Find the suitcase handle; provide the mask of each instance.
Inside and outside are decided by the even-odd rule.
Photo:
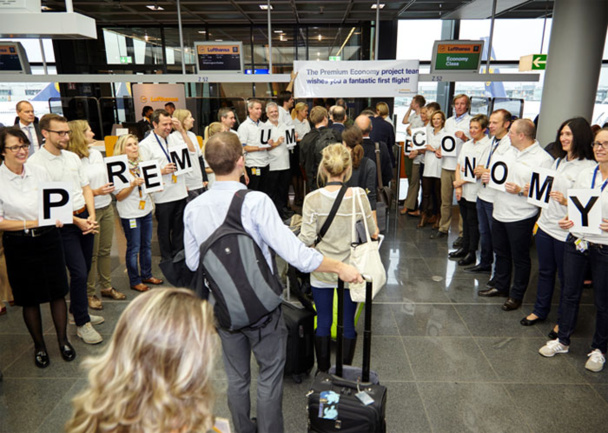
[[[362,382],[369,382],[370,378],[371,348],[371,334],[372,312],[372,278],[368,275],[362,275],[366,282],[366,295],[365,310],[364,333],[363,359],[362,370]],[[343,309],[344,297],[344,282],[338,279],[338,321],[337,325],[336,376],[342,377],[343,371],[343,335],[344,331],[343,318],[344,313]]]

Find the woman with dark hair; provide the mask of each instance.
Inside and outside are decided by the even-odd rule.
[[[567,215],[567,190],[572,188],[579,174],[595,164],[592,146],[593,137],[589,123],[581,117],[567,120],[561,124],[555,142],[554,152],[558,156],[552,167],[556,172],[550,195],[549,206],[542,210],[535,238],[538,257],[539,271],[536,302],[532,313],[522,319],[520,323],[524,326],[531,326],[537,322],[545,320],[549,313],[555,285],[556,272],[560,282],[560,299],[557,318],[559,322],[562,315],[564,290],[564,250],[568,236],[568,230],[560,227],[559,221]],[[551,339],[557,338],[558,325],[548,334]]]
[[[59,230],[54,226],[38,226],[40,184],[51,181],[45,169],[33,164],[27,164],[29,140],[20,128],[6,128],[0,134],[0,158],[4,161],[0,167],[0,231],[3,231],[3,241],[9,280],[12,288],[16,306],[21,306],[24,320],[34,343],[35,355],[34,361],[37,367],[44,368],[51,364],[44,341],[40,307],[41,303],[49,303],[61,354],[65,361],[72,361],[76,356],[74,349],[67,339],[67,309],[65,297],[69,290],[62,242]]]
[[[375,213],[376,207],[377,193],[375,188],[377,175],[375,162],[364,156],[364,151],[362,145],[363,136],[361,131],[358,127],[352,126],[342,131],[342,136],[343,144],[351,151],[352,165],[352,174],[350,178],[346,183],[349,187],[359,187],[366,191],[368,199],[370,203],[371,208]]]
[[[594,283],[594,301],[596,309],[595,331],[585,368],[593,372],[600,372],[604,366],[608,343],[608,220],[608,192],[606,188],[608,181],[608,129],[602,129],[595,135],[595,139],[591,144],[597,163],[580,170],[572,188],[594,190],[599,193],[599,206],[603,217],[596,233],[584,233],[578,228],[574,228],[574,222],[565,216],[558,222],[560,229],[569,233],[564,248],[561,310],[558,321],[559,329],[557,338],[548,342],[539,351],[542,356],[549,357],[569,351],[570,337],[576,325],[579,304],[583,286],[584,274],[583,269],[590,268]],[[568,122],[569,129],[573,132],[578,128]],[[560,137],[565,135],[562,127]]]

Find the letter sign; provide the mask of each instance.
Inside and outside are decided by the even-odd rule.
[[[73,189],[73,182],[46,182],[41,185],[39,196],[39,209],[38,222],[40,226],[55,226],[57,219],[65,224],[73,224],[73,208],[71,198],[69,191]]]

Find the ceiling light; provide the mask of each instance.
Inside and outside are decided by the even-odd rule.
[[[322,41],[322,36],[320,33],[318,36],[318,40],[321,41]]]
[[[155,4],[153,5],[147,5],[146,7],[151,10],[156,11],[160,11],[164,10],[164,8]]]
[[[383,9],[385,6],[386,5],[382,3],[378,4],[375,3],[371,5],[371,9],[376,9],[378,8]]]
[[[197,32],[200,34],[206,34],[206,31],[204,30],[202,30]]]
[[[284,33],[283,30],[274,30],[274,34],[275,33],[281,34]]]
[[[260,4],[259,6],[261,10],[268,10],[269,6],[265,4]],[[271,4],[270,6],[270,10],[273,10],[273,6]]]
[[[144,38],[147,43],[149,41],[149,37],[147,33],[146,32]]]

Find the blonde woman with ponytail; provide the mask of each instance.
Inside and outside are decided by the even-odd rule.
[[[212,310],[208,303],[195,296],[192,291],[184,289],[158,289],[144,293],[133,300],[121,315],[105,354],[84,360],[83,365],[88,371],[88,387],[73,400],[74,412],[66,427],[66,433],[205,433],[213,427],[213,401],[212,376],[216,355],[217,341]]]
[[[361,197],[362,209],[356,204],[357,221],[366,218],[372,237],[377,238],[378,230],[366,192],[360,187],[347,188],[336,214],[321,241],[315,242],[318,234],[327,219],[343,185],[350,180],[352,172],[352,161],[351,152],[344,144],[339,143],[328,146],[323,150],[318,175],[326,186],[310,193],[305,197],[302,214],[302,225],[299,237],[307,246],[315,245],[316,249],[324,255],[345,263],[349,263],[352,232],[352,200],[356,198],[355,194]],[[333,302],[334,290],[338,285],[334,274],[314,272],[311,275],[311,284],[317,312],[317,327],[315,341],[315,346],[319,371],[328,371],[330,364],[330,333],[333,317]],[[344,294],[344,364],[351,364],[355,349],[356,339],[354,320],[356,305],[351,299],[350,292],[347,288]]]

